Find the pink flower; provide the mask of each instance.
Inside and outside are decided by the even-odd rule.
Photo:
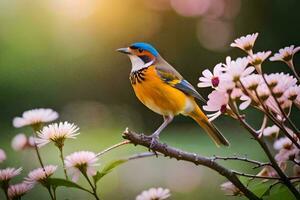
[[[157,188],[151,188],[148,190],[146,190],[141,193],[141,194],[136,197],[136,200],[163,200],[169,198],[171,196],[170,191],[169,189]]]
[[[282,163],[280,162],[285,162],[289,160],[293,160],[295,157],[295,156],[299,154],[299,149],[293,145],[293,147],[289,149],[285,149],[287,148],[280,149],[279,153],[275,155],[275,158],[277,162]]]
[[[20,151],[26,148],[28,144],[28,140],[25,134],[21,133],[19,134],[17,134],[12,140],[11,144],[12,148],[16,151]]]
[[[59,124],[57,123],[51,124],[47,126],[43,127],[43,129],[42,130],[38,132],[38,138],[36,138],[36,142],[39,147],[43,146],[52,141],[53,142],[54,142],[56,146],[60,147],[64,145],[64,143],[65,139],[70,138],[75,139],[77,135],[79,135],[78,131],[79,129],[76,125],[72,123],[72,124],[68,122],[63,122],[65,123],[60,122]]]
[[[235,83],[231,80],[225,79],[221,78],[223,79],[220,79],[220,83],[217,89],[217,90],[225,92],[230,94],[235,88]]]
[[[277,96],[275,97],[280,98],[284,93],[287,90],[291,87],[295,86],[297,82],[297,79],[292,76],[288,74],[280,73],[281,74],[276,73],[273,78],[278,80],[276,86],[274,86],[272,92]]]
[[[244,87],[250,90],[256,90],[257,87],[263,82],[262,77],[261,75],[256,74],[252,74],[247,76],[246,76],[242,78],[241,77],[241,81]]]
[[[300,95],[300,86],[298,85],[293,85],[295,86],[290,86],[286,91],[285,89],[284,96],[291,101],[293,101],[297,100],[297,99]]]
[[[16,168],[7,168],[5,169],[0,169],[0,182],[3,181],[8,181],[14,177],[20,174],[22,170],[22,168],[14,169]]]
[[[287,137],[282,137],[275,141],[274,146],[273,144],[274,149],[279,150],[285,148],[285,149],[289,149],[291,148],[293,144],[291,140]]]
[[[258,176],[275,177],[278,177],[278,175],[276,171],[270,166],[268,166],[264,167],[257,175]],[[267,178],[266,180],[268,180]]]
[[[2,163],[5,159],[6,161],[6,154],[4,150],[0,149],[0,163]]]
[[[220,185],[221,189],[221,190],[225,192],[225,195],[234,196],[241,195],[242,193],[238,188],[229,181],[227,181]]]
[[[95,167],[99,165],[95,162],[99,161],[94,152],[84,151],[78,151],[80,152],[75,152],[69,155],[65,158],[65,165],[68,172],[72,177],[72,178],[73,181],[77,181],[79,179],[80,173],[85,173],[89,176],[93,176],[96,174],[96,170]]]
[[[264,84],[260,84],[257,88],[256,90],[259,98],[263,101],[267,100],[268,99],[270,95],[270,91],[267,85],[263,83]]]
[[[215,119],[223,113],[225,113],[227,109],[227,106],[229,98],[227,93],[226,92],[214,90],[213,92],[208,95],[209,100],[208,101],[206,106],[202,106],[205,111],[214,112],[216,113],[211,114],[206,115],[209,117],[209,121],[213,121]]]
[[[217,88],[220,82],[220,74],[221,76],[223,69],[221,62],[214,67],[213,73],[212,73],[207,69],[202,72],[203,77],[199,77],[200,83],[198,83],[198,87],[202,88],[203,87],[210,87]]]
[[[16,117],[13,119],[13,123],[14,127],[19,128],[24,126],[40,124],[41,123],[53,121],[57,119],[59,114],[51,109],[38,108],[40,109],[36,109],[25,111],[22,115],[22,117]]]
[[[10,199],[20,199],[20,197],[21,197],[33,188],[33,185],[30,185],[24,182],[20,183],[14,185],[10,185],[8,189],[8,195]]]
[[[272,112],[276,114],[277,119],[281,121],[285,119],[283,115],[274,98],[273,97],[269,97],[264,103]],[[278,100],[280,104],[280,106],[284,111],[287,116],[289,116],[291,107],[292,106],[292,102],[289,100],[285,98],[282,98]]]
[[[243,102],[239,105],[239,109],[241,110],[244,110],[249,107],[252,101],[252,99],[246,95],[242,95],[240,98],[240,100]]]
[[[294,49],[294,45],[291,45],[291,46],[283,48],[279,50],[279,53],[275,53],[274,56],[270,57],[270,61],[282,61],[287,62],[291,61],[295,53],[296,53],[300,50],[300,46],[295,48]]]
[[[247,67],[248,65],[248,59],[246,58],[238,58],[235,60],[231,60],[231,57],[228,56],[226,59],[226,64],[224,64],[225,71],[223,75],[222,73],[222,78],[223,78],[230,81],[237,82],[241,79],[240,78],[250,75],[255,69],[253,66]]]
[[[25,178],[25,182],[28,184],[33,185],[37,183],[37,182],[41,182],[41,183],[49,177],[53,175],[57,168],[57,166],[53,165],[46,165],[48,166],[44,166],[44,168],[38,168],[33,170],[29,172],[28,176]]]
[[[271,52],[271,51],[264,52],[263,50],[263,52],[259,52],[255,54],[251,55],[248,56],[249,63],[253,65],[259,74],[263,73],[262,72],[261,68],[261,64],[265,61],[266,58],[270,56]]]
[[[252,33],[254,34],[249,34],[245,36],[243,36],[234,40],[234,43],[231,43],[230,47],[237,47],[243,50],[248,53],[252,53],[252,49],[257,38],[258,34],[259,33]]]
[[[278,126],[274,125],[273,126],[267,127],[263,130],[263,135],[266,136],[273,136],[273,135],[277,136],[280,130]]]
[[[240,98],[240,97],[244,95],[241,89],[237,88],[233,88],[233,89],[230,95],[231,99],[235,100]]]

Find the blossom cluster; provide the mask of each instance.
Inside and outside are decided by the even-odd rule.
[[[212,113],[208,115],[211,121],[215,119],[222,114],[232,114],[229,105],[230,101],[239,103],[239,109],[244,110],[250,106],[250,105],[261,110],[267,109],[275,115],[278,120],[285,121],[285,116],[283,115],[289,116],[293,104],[298,107],[300,107],[300,86],[297,84],[298,80],[292,75],[285,73],[276,73],[266,74],[262,72],[262,63],[271,55],[271,51],[253,53],[254,44],[258,34],[257,33],[245,36],[244,36],[235,40],[236,41],[230,45],[233,47],[237,47],[248,53],[248,56],[247,56],[233,60],[231,57],[227,56],[225,63],[220,63],[215,66],[212,72],[207,69],[202,72],[203,76],[199,78],[198,87],[210,87],[214,89],[209,95],[207,105],[203,106],[203,109]],[[293,56],[300,48],[295,48],[293,45],[287,48],[280,49],[279,53],[269,59],[273,61],[278,60],[286,60],[286,57],[293,58]]]
[[[75,139],[79,134],[79,127],[73,123],[66,122],[53,123],[59,116],[57,112],[51,109],[40,108],[38,109],[28,110],[23,113],[21,117],[15,117],[13,120],[13,125],[18,128],[29,126],[33,129],[33,135],[26,135],[26,133],[20,133],[14,136],[11,142],[11,147],[16,151],[26,151],[31,149],[36,151],[37,157],[41,166],[31,170],[22,182],[12,184],[11,181],[16,176],[20,175],[22,168],[12,168],[10,167],[2,169],[0,167],[0,184],[8,199],[19,199],[35,187],[35,185],[40,184],[48,189],[51,199],[55,199],[55,192],[56,184],[52,188],[50,180],[57,170],[59,170],[59,166],[50,164],[46,165],[43,164],[44,157],[39,151],[39,149],[50,143],[54,144],[59,150],[62,163],[62,168],[65,173],[65,180],[68,181],[70,175],[72,181],[77,182],[81,175],[86,178],[92,188],[93,192],[89,192],[99,199],[96,192],[96,182],[91,183],[90,179],[97,175],[98,159],[99,154],[89,151],[78,151],[64,157],[63,154],[63,148],[67,139]],[[151,189],[144,191],[136,198],[140,200],[149,200],[166,199],[170,196],[170,192],[168,189],[156,188],[151,188]],[[0,164],[8,158],[4,150],[0,149]]]
[[[299,77],[294,67],[293,58],[300,48],[293,45],[281,49],[271,57],[271,51],[265,51],[254,53],[253,47],[258,36],[258,32],[236,39],[231,45],[231,47],[236,47],[247,53],[246,56],[234,59],[228,56],[225,62],[217,64],[214,68],[212,72],[207,69],[202,72],[203,76],[199,78],[198,87],[211,87],[212,91],[208,96],[208,103],[202,107],[205,111],[212,112],[208,115],[210,121],[214,120],[222,114],[225,114],[239,120],[245,120],[247,117],[245,110],[251,107],[264,114],[264,118],[260,129],[256,131],[257,138],[267,137],[271,138],[270,146],[276,151],[275,159],[282,171],[287,170],[287,161],[292,161],[294,170],[294,174],[299,174],[299,161],[300,133],[290,118],[290,114],[293,106],[300,109],[300,92]],[[290,68],[293,74],[280,72],[267,74],[262,66],[268,57],[270,61],[282,61]],[[226,182],[220,186],[227,193],[234,195],[240,194],[240,191],[231,183]],[[272,167],[266,166],[258,175],[277,177],[279,176]]]

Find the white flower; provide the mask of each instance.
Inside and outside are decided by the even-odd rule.
[[[245,88],[249,89],[250,90],[255,90],[262,82],[263,81],[261,75],[256,74],[253,74],[246,76],[242,78],[241,79],[242,84],[246,87]]]
[[[266,136],[278,135],[279,131],[280,130],[278,126],[274,125],[273,126],[267,127],[263,130],[263,135]]]
[[[278,81],[281,75],[278,73],[274,73],[270,74],[266,74],[264,75],[268,84],[271,88],[275,87],[278,83]]]
[[[231,80],[221,78],[220,81],[219,85],[217,89],[217,90],[225,92],[230,94],[235,88],[235,83]]]
[[[293,144],[291,140],[287,137],[282,137],[275,141],[274,146],[273,144],[274,149],[279,150],[284,148],[289,149],[291,148]]]
[[[151,189],[147,190],[144,191],[136,197],[136,200],[163,200],[169,198],[171,196],[170,191],[169,189],[157,188],[149,188]]]
[[[273,77],[277,78],[277,83],[272,90],[276,97],[278,98],[282,96],[284,92],[290,88],[291,87],[295,86],[297,82],[297,79],[292,76],[288,74],[280,73],[281,74],[277,74]]]
[[[73,181],[77,181],[79,179],[80,173],[85,173],[89,176],[93,176],[96,174],[96,170],[95,167],[99,165],[95,162],[99,161],[94,152],[84,151],[78,151],[80,152],[75,152],[69,155],[65,158],[65,166],[68,172],[72,177],[72,178]]]
[[[14,177],[20,174],[22,170],[22,168],[14,169],[16,168],[7,168],[5,169],[0,169],[0,182],[3,181],[8,181]]]
[[[284,162],[289,160],[295,158],[295,156],[299,154],[299,149],[293,145],[291,145],[293,146],[288,149],[284,148],[280,149],[279,154],[278,152],[275,156],[276,161],[279,162]]]
[[[27,146],[28,140],[25,134],[21,133],[19,134],[17,134],[12,140],[11,144],[12,148],[16,151],[20,151],[26,148]]]
[[[274,98],[270,96],[264,103],[270,110],[276,114],[278,120],[283,121],[281,120],[285,120],[284,116],[283,116],[281,111],[276,102]],[[289,116],[291,107],[292,106],[292,102],[289,100],[285,98],[280,98],[282,99],[278,99],[280,106],[285,112],[286,115]]]
[[[72,123],[72,124],[68,122],[63,122],[65,123],[60,122],[59,124],[57,123],[51,124],[47,126],[43,127],[43,129],[42,130],[38,132],[38,138],[35,139],[36,142],[39,147],[43,146],[52,141],[53,142],[59,147],[62,147],[65,139],[70,138],[75,139],[78,134],[79,136],[79,133],[77,132],[79,129],[76,125]]]
[[[223,79],[232,81],[236,82],[239,81],[242,77],[250,75],[255,69],[253,66],[246,67],[248,66],[248,59],[244,57],[245,58],[238,58],[235,60],[231,60],[231,57],[228,56],[226,59],[226,64],[224,64],[225,73],[221,75]]]
[[[5,159],[6,161],[6,154],[4,150],[0,149],[0,163],[2,163]]]
[[[275,53],[274,56],[270,57],[270,61],[282,61],[287,62],[291,61],[295,53],[296,53],[300,50],[300,46],[295,48],[294,49],[294,45],[292,45],[288,47],[285,47],[279,50],[279,53]]]
[[[10,185],[8,189],[8,195],[10,199],[20,199],[17,197],[20,197],[27,193],[29,191],[33,188],[33,185],[28,184],[24,182],[20,183],[14,185]]]
[[[198,87],[202,88],[205,87],[210,87],[217,88],[220,82],[220,74],[221,76],[223,69],[221,62],[214,67],[213,73],[212,73],[207,69],[205,69],[202,73],[203,77],[200,77],[199,79],[200,83],[198,83]]]
[[[284,92],[284,96],[291,101],[295,101],[300,95],[300,87],[299,85],[295,85],[290,87]]]
[[[28,184],[33,185],[37,182],[42,182],[49,177],[53,175],[57,168],[57,166],[53,165],[46,165],[48,166],[44,166],[44,168],[38,168],[33,170],[29,172],[28,176],[25,178],[25,182]]]
[[[263,52],[259,52],[252,55],[249,55],[248,57],[249,63],[256,67],[257,72],[261,74],[262,70],[261,72],[261,67],[262,61],[263,63],[265,59],[270,56],[271,52],[271,51],[264,52],[263,50]]]
[[[231,99],[235,100],[239,98],[243,95],[244,95],[241,89],[237,88],[234,88],[231,93],[230,95]]]
[[[209,99],[206,106],[202,106],[205,111],[214,112],[216,113],[211,114],[206,115],[209,117],[209,121],[213,121],[215,119],[223,113],[225,113],[227,109],[227,106],[229,98],[227,93],[223,91],[219,91],[215,90],[209,94],[208,97]]]
[[[258,34],[259,33],[252,33],[254,34],[249,34],[245,36],[243,36],[234,40],[234,43],[231,43],[230,47],[237,47],[247,52],[252,52],[252,49],[257,38]]]
[[[22,115],[22,117],[16,117],[13,119],[13,123],[14,127],[19,128],[25,126],[31,125],[35,125],[40,123],[49,122],[56,120],[58,117],[58,113],[50,109],[38,108],[40,109],[36,109],[25,111]]]
[[[257,88],[256,90],[259,97],[262,101],[264,101],[268,99],[270,95],[270,91],[267,85],[265,84],[260,84]]]
[[[225,192],[225,195],[236,196],[242,194],[242,192],[234,185],[229,181],[227,181],[220,185],[221,189],[221,190]]]
[[[259,65],[270,56],[271,52],[272,51],[266,51],[268,52],[262,51],[264,52],[258,52],[252,55],[249,55],[248,57],[249,63],[255,66],[255,65]]]

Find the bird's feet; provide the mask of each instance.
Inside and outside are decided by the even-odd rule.
[[[151,143],[150,144],[149,149],[152,149],[154,147],[156,147],[154,146],[158,143],[159,139],[159,136],[157,134],[153,134],[149,136],[145,136],[150,139],[151,139]]]
[[[155,148],[155,145],[158,143],[159,137],[155,135],[153,136],[149,136],[151,137],[151,141],[150,148],[151,150],[154,146]]]

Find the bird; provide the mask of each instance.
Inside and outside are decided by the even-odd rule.
[[[216,127],[215,125],[211,123],[198,105],[196,99],[206,103],[206,101],[186,79],[173,67],[167,62],[151,44],[143,42],[136,42],[127,47],[117,49],[117,51],[127,55],[130,59],[132,65],[129,79],[136,96],[146,107],[158,114],[163,116],[163,123],[149,136],[151,139],[151,143],[150,148],[157,144],[161,132],[172,122],[173,118],[179,114],[190,117],[196,121],[204,130],[217,146],[218,148],[222,145],[229,146],[229,142]]]

